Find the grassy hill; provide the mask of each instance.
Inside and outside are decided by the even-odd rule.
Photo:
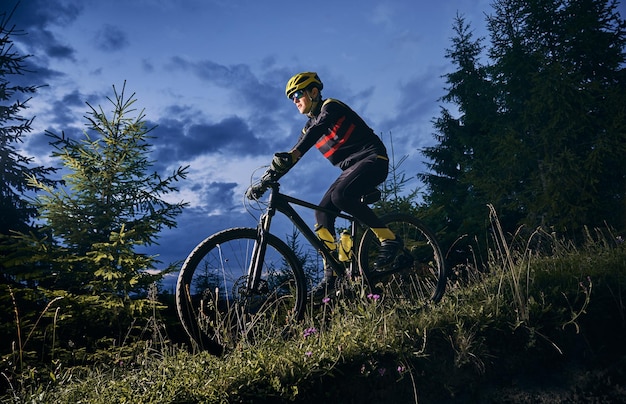
[[[461,403],[626,402],[626,322],[625,318],[626,246],[619,237],[593,233],[583,247],[576,247],[539,232],[527,240],[497,243],[492,251],[487,271],[477,272],[472,264],[455,267],[445,297],[439,304],[390,304],[383,295],[373,295],[364,290],[355,298],[332,300],[316,311],[310,310],[304,322],[279,333],[274,330],[242,342],[236,349],[219,358],[165,342],[162,333],[155,333],[152,339],[129,349],[120,348],[114,360],[105,361],[99,366],[65,368],[61,363],[46,370],[51,377],[37,377],[41,369],[31,369],[1,400],[7,403],[271,403],[281,402],[386,403]]]

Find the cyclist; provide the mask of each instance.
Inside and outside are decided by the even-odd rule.
[[[292,100],[300,113],[306,115],[308,119],[296,144],[289,152],[275,153],[270,167],[280,176],[284,175],[313,145],[334,165],[343,171],[323,196],[319,205],[334,212],[347,212],[370,227],[381,242],[381,248],[374,265],[376,271],[383,271],[391,264],[402,245],[402,240],[386,227],[361,197],[375,190],[387,177],[389,160],[386,149],[381,140],[359,115],[348,106],[339,100],[322,98],[323,83],[315,72],[304,72],[295,75],[288,81],[285,92],[288,99]],[[319,211],[315,212],[316,223],[315,230],[318,237],[333,251],[337,248],[335,241],[335,223],[336,215]],[[323,280],[313,290],[313,295],[324,295],[334,287],[335,276],[330,266],[325,264]]]

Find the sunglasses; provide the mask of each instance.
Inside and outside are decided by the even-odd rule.
[[[291,98],[293,101],[297,100],[301,98],[305,95],[305,91],[303,90],[297,90],[291,97]]]

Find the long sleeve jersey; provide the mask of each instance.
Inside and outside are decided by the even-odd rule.
[[[314,146],[334,165],[344,170],[369,155],[376,155],[387,158],[387,151],[381,140],[368,125],[364,122],[362,118],[343,102],[333,99],[327,99],[320,103],[319,111],[315,111],[309,119],[303,129],[300,137],[293,149],[297,149],[302,155]]]

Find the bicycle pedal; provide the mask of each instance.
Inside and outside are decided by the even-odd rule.
[[[382,278],[391,275],[395,274],[405,269],[410,267],[414,261],[412,256],[403,254],[395,258],[393,262],[387,266],[381,269],[370,272],[374,280]]]
[[[371,271],[370,274],[371,279],[376,280],[380,279],[387,276],[391,275],[399,271],[401,268],[395,265],[395,263],[392,263],[382,268]]]

